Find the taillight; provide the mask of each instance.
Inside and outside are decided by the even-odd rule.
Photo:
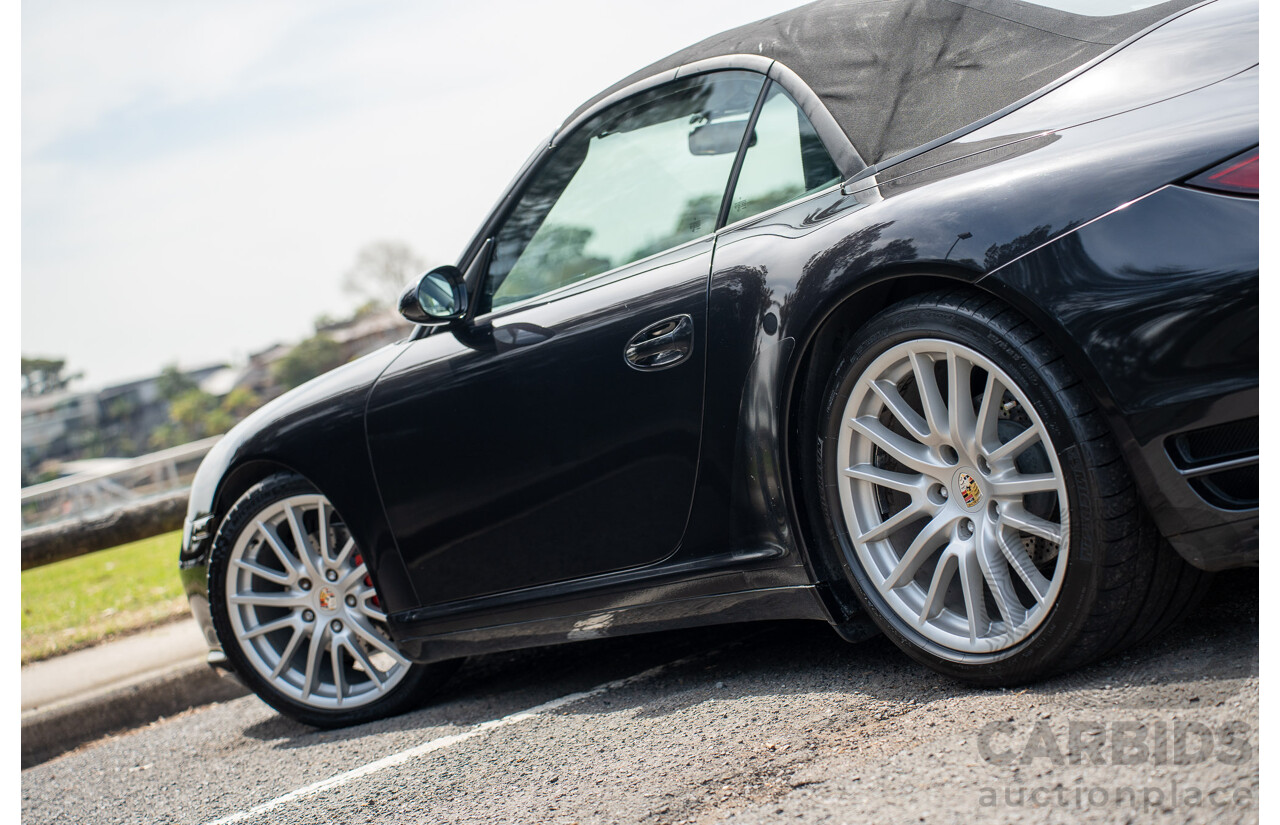
[[[1188,180],[1187,185],[1210,190],[1234,194],[1259,195],[1259,150],[1255,148],[1220,164]]]

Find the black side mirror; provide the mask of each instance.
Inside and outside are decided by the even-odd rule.
[[[457,266],[445,265],[426,272],[415,283],[408,285],[399,298],[399,312],[406,319],[414,323],[429,326],[440,326],[450,324],[466,316],[468,299],[464,278]]]

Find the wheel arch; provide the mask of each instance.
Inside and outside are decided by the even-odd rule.
[[[1091,362],[1054,319],[1036,306],[1029,297],[981,273],[976,279],[973,270],[939,265],[902,270],[897,268],[864,276],[844,290],[838,292],[813,315],[803,339],[797,341],[797,352],[782,389],[783,435],[779,442],[783,452],[784,482],[798,549],[833,619],[838,623],[857,615],[861,609],[852,590],[838,570],[830,569],[830,564],[813,551],[814,530],[804,496],[801,410],[810,376],[831,370],[848,340],[879,313],[902,300],[932,291],[955,290],[991,297],[1023,315],[1052,341],[1101,408],[1116,440],[1128,437],[1111,412],[1115,409]]]
[[[818,553],[813,552],[814,534],[804,496],[801,408],[810,376],[833,365],[846,343],[868,322],[887,307],[908,297],[933,290],[971,286],[974,282],[973,271],[940,267],[907,272],[890,271],[864,277],[837,293],[815,313],[807,326],[807,334],[797,342],[797,351],[783,386],[781,402],[782,418],[783,481],[799,552],[837,629],[857,617],[862,610],[852,589],[843,575]]]
[[[234,465],[224,473],[216,489],[212,504],[213,521],[209,525],[209,536],[214,536],[228,513],[235,504],[250,488],[273,475],[287,473],[302,476],[296,469],[274,458],[254,458],[242,461]],[[206,545],[205,552],[206,558],[213,545],[212,539]]]

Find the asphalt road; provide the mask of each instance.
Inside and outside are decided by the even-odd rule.
[[[23,822],[34,823],[764,822],[991,823],[1030,822],[1258,822],[1258,591],[1256,570],[1221,575],[1205,604],[1167,636],[1128,655],[1027,689],[984,691],[958,685],[917,666],[882,639],[849,646],[820,623],[766,623],[593,642],[470,660],[433,704],[400,718],[341,731],[317,732],[283,718],[252,696],[202,709],[82,748],[22,773]]]

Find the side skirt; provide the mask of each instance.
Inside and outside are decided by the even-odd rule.
[[[413,661],[425,662],[574,641],[700,626],[760,620],[805,619],[831,621],[803,566],[789,565],[748,570],[700,571],[701,575],[675,575],[656,581],[631,582],[561,597],[554,601],[522,599],[513,604],[519,593],[496,597],[506,604],[477,605],[468,611],[456,603],[391,615],[388,621],[399,648]]]

